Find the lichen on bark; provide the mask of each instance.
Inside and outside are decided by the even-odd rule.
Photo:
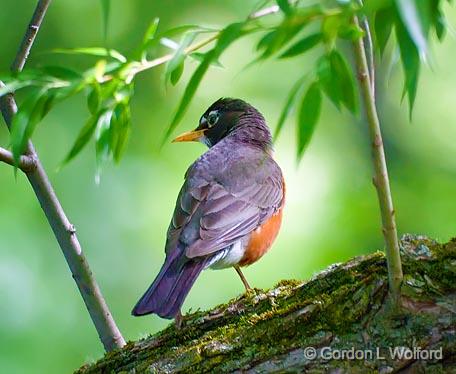
[[[443,372],[456,372],[456,239],[442,245],[424,237],[407,235],[400,241],[404,273],[400,310],[390,308],[388,301],[387,272],[385,256],[380,252],[356,258],[346,263],[334,265],[307,281],[283,281],[270,290],[256,290],[206,312],[198,312],[185,316],[183,329],[177,331],[172,324],[160,333],[136,342],[130,342],[122,349],[111,352],[94,364],[81,367],[77,373],[144,373],[205,372],[250,372],[258,373],[303,371],[313,373],[346,373]],[[416,349],[412,357],[394,357],[391,351],[395,346],[403,353],[405,348]],[[366,352],[363,359],[352,359],[349,352]],[[316,358],[305,357],[308,346],[315,350]],[[423,359],[423,351],[430,352],[435,352],[431,359]],[[342,354],[346,355],[346,359],[337,359]]]

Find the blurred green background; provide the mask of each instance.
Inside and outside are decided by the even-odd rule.
[[[94,183],[95,159],[93,148],[89,148],[62,170],[56,171],[88,115],[84,98],[77,97],[59,105],[38,128],[33,139],[67,214],[76,227],[80,241],[115,318],[126,339],[134,340],[164,328],[169,322],[154,316],[135,318],[130,316],[130,309],[157,273],[162,263],[165,234],[185,169],[205,148],[200,144],[168,144],[160,151],[158,145],[176,107],[194,64],[186,65],[185,77],[177,87],[165,90],[161,78],[163,67],[138,75],[132,107],[134,127],[126,153],[120,165],[105,167],[99,186]],[[371,177],[370,156],[365,123],[345,113],[340,114],[327,101],[323,108],[323,115],[311,145],[300,164],[296,164],[294,117],[290,117],[276,147],[276,158],[283,169],[287,183],[287,204],[281,233],[272,250],[259,262],[246,270],[246,276],[254,287],[268,288],[284,278],[306,279],[330,264],[383,248],[379,213]],[[65,373],[100,357],[103,350],[54,237],[27,181],[21,173],[15,180],[11,166],[0,164],[0,368],[3,373]],[[456,234],[456,71],[454,67],[456,48],[454,36],[448,35],[444,43],[435,47],[431,68],[424,68],[412,122],[408,121],[407,106],[400,104],[402,78],[400,69],[394,68],[388,84],[379,87],[379,108],[384,127],[385,143],[400,233],[421,233],[445,241]],[[289,89],[297,77],[310,68],[318,51],[308,57],[282,61],[268,61],[245,71],[243,67],[251,61],[256,37],[243,38],[221,58],[226,69],[212,68],[204,80],[178,132],[194,128],[206,107],[221,96],[240,97],[257,107],[265,116],[271,126],[275,125]],[[186,1],[112,0],[108,44],[124,52],[131,50],[140,42],[142,34],[153,17],[161,17],[160,30],[186,23],[220,26],[246,17],[255,1]],[[39,53],[58,47],[100,46],[103,42],[100,3],[93,0],[63,0],[52,2],[27,66],[43,63],[66,64],[82,68],[92,63],[91,59],[44,55]],[[203,272],[185,303],[184,311],[210,308],[244,292],[242,284],[233,270]],[[0,71],[7,71],[36,3],[30,0],[0,0]],[[0,123],[0,145],[6,147],[9,140],[5,125]],[[448,7],[447,12],[451,24],[455,25],[456,11]]]

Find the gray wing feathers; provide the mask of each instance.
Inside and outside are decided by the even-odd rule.
[[[254,230],[273,214],[281,205],[283,196],[282,175],[278,165],[269,157],[259,159],[247,168],[242,159],[233,158],[222,164],[216,171],[208,172],[207,163],[197,161],[186,173],[186,180],[180,192],[168,233],[166,248],[167,253],[177,247],[179,242],[184,244],[185,256],[189,258],[204,256],[227,247]]]

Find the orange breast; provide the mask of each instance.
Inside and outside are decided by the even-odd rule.
[[[262,257],[269,249],[277,236],[281,225],[285,196],[285,185],[283,182],[283,190],[284,196],[282,204],[278,211],[254,231],[252,233],[246,246],[244,255],[239,263],[240,266],[244,266],[252,264]]]

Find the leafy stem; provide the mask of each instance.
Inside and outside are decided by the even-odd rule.
[[[134,66],[128,74],[130,81],[132,80],[132,77],[139,73],[155,67],[163,64],[170,61],[173,58],[174,54],[168,54],[149,61],[146,61]],[[200,49],[214,41],[218,39],[219,35],[219,31],[210,37],[209,37],[197,42],[185,49],[185,54],[189,54]]]
[[[173,58],[174,54],[172,53],[154,59],[149,61],[145,61],[138,64],[133,67],[129,73],[129,80],[131,81],[133,76],[139,73],[163,64],[170,61]],[[206,46],[215,41],[220,37],[221,31],[215,31],[214,35],[204,39],[196,42],[185,49],[185,54],[187,55],[200,49]],[[280,8],[276,5],[274,5],[260,10],[249,15],[248,20],[254,20],[266,16],[280,12]]]
[[[379,119],[374,96],[373,86],[370,81],[369,68],[366,54],[366,50],[363,39],[361,38],[353,42],[353,47],[360,86],[362,105],[366,115],[372,151],[372,156],[374,171],[373,183],[376,189],[381,213],[382,225],[382,229],[386,246],[386,252],[388,268],[390,293],[394,301],[397,303],[400,293],[400,288],[403,277],[395,218],[395,214],[391,192]],[[355,25],[359,24],[358,18],[355,16],[353,21]],[[367,22],[365,27],[369,28]]]

